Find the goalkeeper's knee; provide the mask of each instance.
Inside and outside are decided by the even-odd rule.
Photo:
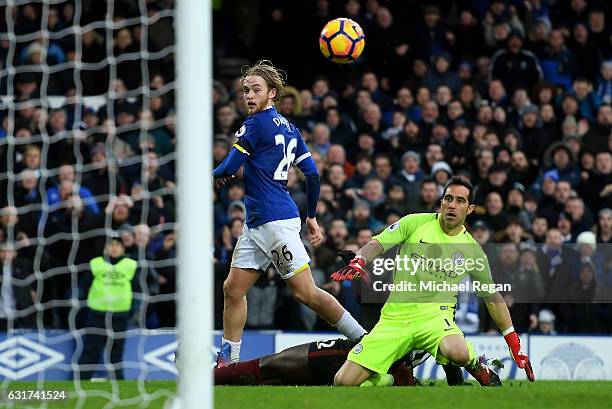
[[[468,356],[469,355],[467,364],[463,365],[467,368],[475,368],[479,366],[479,361],[477,356],[476,356],[473,344],[468,340],[466,340],[466,344],[468,352]]]
[[[446,357],[450,362],[456,366],[462,367],[470,365],[474,360],[477,360],[474,350],[473,346],[470,342],[466,340],[465,344],[459,343],[453,345],[452,349],[448,352],[449,356]]]

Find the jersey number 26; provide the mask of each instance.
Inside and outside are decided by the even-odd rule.
[[[295,158],[295,151],[297,147],[297,139],[294,138],[290,140],[288,145],[289,146],[285,147],[285,136],[281,134],[277,134],[275,137],[275,141],[276,145],[282,145],[283,157],[279,163],[274,173],[274,180],[288,180],[288,171]]]

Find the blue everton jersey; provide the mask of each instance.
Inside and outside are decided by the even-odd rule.
[[[246,217],[246,224],[252,228],[271,221],[282,220],[299,217],[298,209],[287,188],[288,172],[293,163],[297,164],[311,155],[296,126],[290,123],[272,107],[248,117],[236,134],[238,140],[235,147],[248,156],[244,165],[244,178]]]

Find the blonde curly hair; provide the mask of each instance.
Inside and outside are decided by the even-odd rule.
[[[284,71],[273,66],[272,62],[268,60],[260,60],[251,66],[244,66],[241,71],[242,73],[241,81],[243,84],[247,76],[252,76],[254,75],[262,77],[268,86],[269,90],[276,89],[276,96],[272,99],[276,102],[281,98],[284,92],[285,82],[287,76]]]

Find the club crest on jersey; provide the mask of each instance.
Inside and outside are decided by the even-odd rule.
[[[464,255],[460,252],[454,252],[451,256],[452,261],[454,266],[461,266],[464,264],[465,260],[465,259]]]
[[[363,349],[362,345],[360,343],[356,345],[355,346],[353,349],[353,353],[357,354],[361,352]]]
[[[400,223],[398,222],[400,221],[397,221],[395,222],[388,227],[387,230],[391,232],[398,228]]]
[[[236,137],[240,137],[244,135],[246,132],[246,126],[244,125],[242,125],[238,131],[235,134]]]

